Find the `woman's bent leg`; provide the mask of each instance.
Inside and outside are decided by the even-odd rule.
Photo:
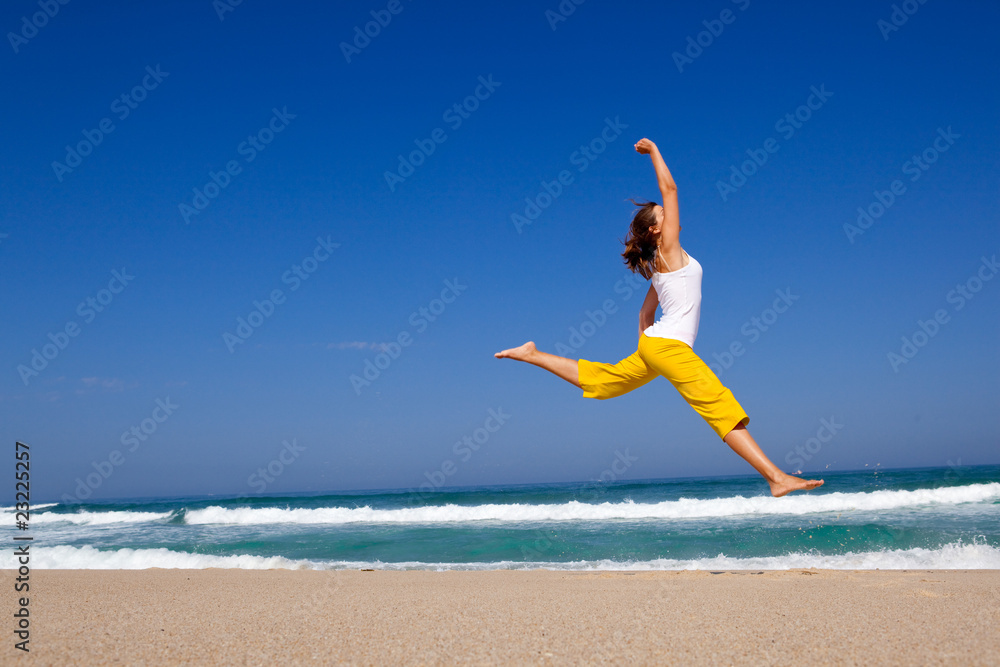
[[[689,345],[677,340],[644,336],[640,340],[639,351],[647,364],[660,374],[666,377],[688,403],[709,425],[722,440],[737,425],[747,425],[750,419],[742,407],[706,364],[697,356]]]
[[[746,429],[749,418],[730,390],[723,385],[707,365],[684,343],[667,339],[648,338],[640,341],[640,351],[648,364],[670,381],[684,398],[706,421],[721,438],[767,480],[774,496],[782,496],[792,491],[813,489],[823,484],[823,480],[803,480],[784,473],[766,456]]]

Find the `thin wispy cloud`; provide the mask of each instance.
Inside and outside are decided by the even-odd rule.
[[[328,349],[336,349],[343,350],[347,349],[366,350],[385,350],[386,344],[384,343],[357,341],[350,341],[346,342],[329,343],[326,347]]]
[[[97,392],[121,392],[128,388],[133,388],[138,386],[138,382],[126,383],[123,379],[117,378],[89,377],[80,378],[81,387],[75,389],[75,393],[80,395]]]

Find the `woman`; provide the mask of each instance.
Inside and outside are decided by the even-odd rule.
[[[641,207],[634,215],[622,255],[631,271],[636,271],[652,282],[640,312],[638,351],[615,364],[570,359],[539,351],[532,342],[494,354],[498,358],[512,358],[542,367],[582,389],[584,397],[606,399],[623,394],[647,383],[659,375],[665,376],[721,438],[768,481],[773,496],[780,497],[797,490],[811,490],[823,484],[823,480],[805,480],[784,473],[767,458],[746,428],[749,418],[730,392],[692,349],[697,333],[700,314],[702,267],[684,251],[679,242],[680,231],[676,184],[655,144],[644,138],[634,145],[638,153],[651,155],[664,205],[632,202]],[[661,319],[654,323],[657,304],[663,309]]]

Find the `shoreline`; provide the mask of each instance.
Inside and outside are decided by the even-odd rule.
[[[612,571],[504,570],[470,571],[163,569],[141,570],[32,570],[30,660],[42,664],[267,664],[277,659],[297,664],[556,664],[773,663],[807,660],[825,663],[932,663],[991,664],[1000,650],[1000,570],[818,570]],[[2,571],[10,610],[16,605],[13,570]],[[2,649],[5,664],[16,653],[11,639]]]

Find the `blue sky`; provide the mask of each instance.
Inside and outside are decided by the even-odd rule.
[[[751,473],[663,378],[611,402],[583,399],[579,390],[533,366],[493,359],[493,352],[532,339],[544,350],[571,349],[576,357],[615,362],[634,351],[644,282],[628,274],[619,255],[633,207],[625,198],[658,198],[651,162],[632,148],[642,136],[657,142],[678,183],[683,245],[705,268],[701,325],[695,348],[748,410],[751,432],[782,468],[814,470],[997,463],[999,281],[993,263],[1000,254],[997,5],[985,2],[870,3],[573,3],[551,1],[490,4],[410,2],[287,3],[183,1],[154,6],[112,1],[58,5],[17,0],[0,11],[6,44],[0,63],[7,99],[4,128],[0,254],[3,370],[0,374],[0,440],[31,444],[34,500],[244,493],[593,480],[626,451],[630,464],[618,479]],[[878,215],[858,227],[858,207]]]

